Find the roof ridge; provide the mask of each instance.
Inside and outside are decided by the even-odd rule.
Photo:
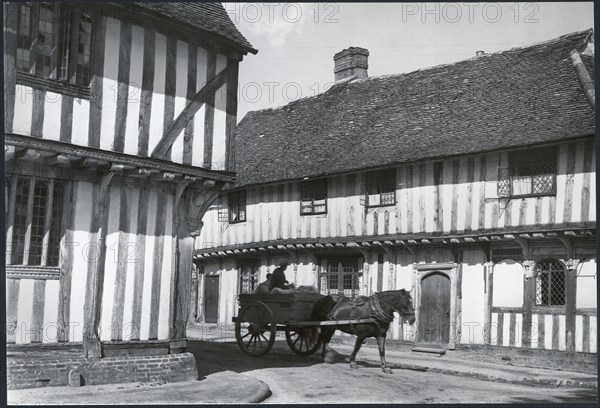
[[[473,56],[466,59],[450,63],[437,65],[403,73],[397,74],[391,74],[379,76],[380,77],[384,77],[406,75],[413,73],[451,66],[477,59],[483,57],[488,58],[492,56],[499,55],[506,53],[525,50],[530,48],[534,48],[546,45],[557,43],[569,37],[574,37],[588,33],[593,32],[592,28],[580,31],[562,35],[562,36],[540,42],[512,48],[505,50],[489,53],[485,53],[480,56]],[[374,79],[379,77],[370,77]]]
[[[335,83],[325,91],[319,94],[308,96],[289,102],[284,105],[274,107],[270,107],[254,110],[247,113],[242,120],[254,113],[260,113],[271,110],[276,111],[281,110],[294,104],[314,98],[318,98],[326,94],[333,89],[343,85],[380,79],[397,78],[420,72],[425,72],[431,70],[455,66],[456,65],[485,57],[487,58],[505,53],[519,51],[531,48],[557,43],[571,37],[579,36],[588,33],[588,37],[584,40],[584,44],[588,40],[590,33],[593,39],[593,27],[585,30],[570,33],[551,39],[523,46],[516,47],[479,56],[475,56],[462,60],[449,63],[436,65],[422,68],[407,72],[380,75],[376,76],[371,76],[363,78],[351,77]],[[567,54],[566,58],[570,57]]]

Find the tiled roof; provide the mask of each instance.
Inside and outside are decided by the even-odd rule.
[[[186,24],[194,28],[209,32],[225,38],[237,44],[246,51],[255,54],[258,52],[238,30],[229,16],[221,3],[187,2],[136,2],[134,4],[148,11],[154,12],[175,20]]]
[[[420,160],[459,155],[545,143],[594,134],[594,113],[579,82],[569,54],[572,49],[583,51],[592,30],[588,30],[563,36],[540,44],[472,58],[464,61],[403,74],[352,80],[338,83],[323,94],[299,100],[280,108],[249,112],[239,124],[236,133],[236,163],[239,185],[244,185],[321,176]],[[582,56],[584,62],[593,78],[593,57]]]

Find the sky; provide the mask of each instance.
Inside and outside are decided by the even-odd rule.
[[[248,54],[240,64],[238,122],[250,111],[283,106],[291,101],[325,92],[334,81],[333,54],[351,46],[359,46],[369,50],[369,77],[405,73],[442,64],[452,63],[474,57],[477,50],[492,53],[546,41],[569,33],[593,28],[593,2],[541,3],[223,3],[229,15],[241,32],[259,52],[255,55]]]

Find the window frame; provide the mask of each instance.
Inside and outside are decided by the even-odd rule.
[[[58,279],[60,268],[62,264],[61,249],[61,241],[64,236],[64,225],[69,209],[68,193],[71,182],[65,179],[31,174],[9,174],[10,183],[4,188],[10,189],[4,193],[9,196],[6,229],[7,252],[6,263],[7,277],[22,277],[38,279]],[[21,249],[15,239],[17,225],[15,220],[18,211],[24,217],[22,236],[23,244]],[[38,216],[34,215],[36,204],[36,195],[39,191],[38,187],[47,189],[42,201],[38,200]],[[21,200],[21,208],[18,208],[19,186],[22,186],[22,193],[26,191],[26,198]],[[37,250],[31,249],[35,239]],[[33,236],[36,230],[42,232]]]
[[[565,308],[567,303],[567,269],[564,263],[557,259],[552,258],[548,258],[535,263],[534,269],[535,275],[535,285],[534,308],[538,309],[558,309]],[[562,296],[563,304],[552,304],[553,294],[554,291],[552,285],[552,276],[559,273],[563,273],[562,282]],[[538,285],[540,285],[539,281],[542,275],[547,275],[548,277],[546,285],[547,285],[546,289],[547,293],[548,303],[538,303]],[[541,269],[541,264],[545,263],[553,263],[561,265],[561,269]]]
[[[86,7],[76,3],[59,3],[45,2],[37,3],[25,2],[17,5],[17,28],[21,23],[21,11],[26,7],[30,8],[31,12],[29,19],[30,44],[28,65],[30,69],[24,70],[17,61],[15,56],[15,67],[17,83],[23,85],[71,96],[88,99],[90,98],[90,87],[93,76],[93,66],[94,38],[98,13],[93,7]],[[47,4],[51,4],[54,11],[52,18],[53,41],[51,55],[47,56],[50,66],[40,65],[39,50],[42,45],[38,44],[39,35],[43,32],[41,18],[43,11]],[[83,44],[83,49],[86,53],[88,64],[83,64],[88,69],[80,75],[78,71],[82,64],[78,63],[80,45],[81,29],[80,22],[82,16],[86,16],[91,25],[88,39]],[[68,54],[66,77],[60,74],[64,71],[63,62],[64,53]],[[70,20],[66,29],[65,17]],[[16,53],[19,53],[20,48],[17,43]],[[45,69],[50,69],[48,74],[43,73]],[[19,36],[17,31],[17,42]]]
[[[547,146],[529,150],[520,150],[508,152],[508,171],[506,183],[508,183],[508,197],[513,198],[543,197],[548,196],[555,196],[557,190],[558,150],[556,146]],[[516,194],[514,190],[515,177],[530,177],[530,187],[531,193]],[[551,175],[552,185],[551,190],[544,192],[533,192],[535,182],[536,178],[545,177]],[[550,168],[550,172],[544,173],[535,168],[537,166],[543,166],[545,165]],[[528,169],[530,175],[518,175]],[[538,161],[537,158],[546,155],[544,161]],[[498,193],[500,197],[507,195]],[[500,181],[504,177],[499,177]]]
[[[397,205],[397,177],[396,168],[379,170],[367,172],[365,176],[365,208],[373,208],[393,206]],[[379,204],[369,204],[369,196],[379,195]],[[389,202],[383,203],[383,197],[388,194],[393,196],[393,202]],[[371,188],[374,186],[377,191],[376,193],[371,193]],[[384,181],[387,179],[393,179],[390,181]],[[386,190],[391,187],[390,191]]]
[[[327,205],[328,197],[328,184],[326,180],[313,180],[302,182],[300,188],[300,216],[321,215],[327,214],[328,209]],[[323,211],[315,211],[316,206],[315,201],[324,199],[325,201]],[[307,202],[310,201],[311,208],[311,212],[303,212],[303,202]],[[323,196],[319,196],[320,192]]]
[[[227,219],[229,224],[233,224],[245,222],[247,221],[247,211],[246,190],[240,190],[239,191],[229,192],[227,195]],[[243,205],[243,219],[241,219],[239,215],[241,211],[240,211]],[[233,214],[237,215],[236,219],[231,218]]]
[[[238,265],[238,294],[253,294],[256,289],[260,283],[259,278],[260,267],[260,263],[256,260],[241,260]],[[244,277],[249,275],[250,279],[250,291],[244,291]]]
[[[359,257],[347,256],[321,258],[319,262],[320,268],[318,280],[318,289],[320,294],[328,295],[329,294],[340,294],[351,297],[362,294],[363,290],[362,285],[363,271],[362,267],[363,259]],[[351,281],[356,283],[356,287],[348,289],[344,288],[347,276],[355,277]],[[333,290],[329,284],[330,282],[329,277],[336,277],[337,287]],[[352,267],[355,271],[349,272],[344,271],[344,267]],[[323,283],[324,279],[327,283],[327,288],[323,288]],[[334,271],[330,271],[330,267],[337,269]]]

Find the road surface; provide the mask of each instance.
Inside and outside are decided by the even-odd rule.
[[[547,388],[494,382],[443,374],[395,368],[393,374],[384,374],[378,365],[358,361],[360,369],[352,370],[342,357],[334,364],[325,364],[318,355],[303,357],[296,356],[283,341],[278,341],[269,353],[261,357],[249,357],[242,353],[235,342],[188,341],[188,350],[196,355],[200,379],[211,373],[227,370],[234,371],[267,382],[273,394],[265,403],[454,403],[553,403],[596,402],[596,391],[591,389],[564,387]]]

